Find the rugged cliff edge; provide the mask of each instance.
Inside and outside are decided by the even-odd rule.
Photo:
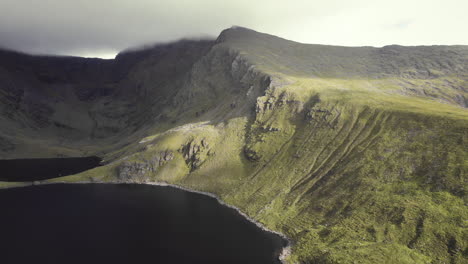
[[[236,26],[222,32],[216,41],[183,41],[119,55],[115,60],[87,60],[79,58],[42,58],[7,53],[14,58],[0,65],[0,105],[1,109],[0,154],[5,158],[39,156],[90,154],[103,156],[108,165],[79,174],[50,181],[165,182],[215,194],[228,204],[235,206],[267,227],[285,234],[293,240],[292,253],[286,261],[292,263],[468,263],[467,157],[468,113],[466,109],[468,89],[468,46],[436,46],[414,47],[388,46],[381,48],[364,47],[356,48],[301,44]]]

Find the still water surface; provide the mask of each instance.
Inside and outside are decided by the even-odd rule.
[[[86,184],[69,185],[55,184],[0,190],[0,229],[0,255],[1,263],[9,264],[24,263],[215,263],[242,263],[246,264],[279,263],[278,256],[286,241],[277,235],[263,231],[240,215],[233,209],[220,205],[214,198],[169,187],[144,185]]]
[[[100,166],[101,159],[98,157],[92,156],[90,157],[55,158],[16,159],[4,160],[0,160],[0,181],[7,181],[18,182],[42,180],[75,174]]]

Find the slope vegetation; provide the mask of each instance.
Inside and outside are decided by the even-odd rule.
[[[103,155],[108,165],[76,175],[50,181],[166,182],[213,193],[273,230],[281,231],[293,240],[292,253],[284,260],[289,263],[468,263],[467,155],[468,123],[467,99],[468,85],[468,46],[403,47],[399,46],[353,48],[302,44],[238,27],[224,30],[215,42],[190,42],[190,47],[173,44],[158,57],[127,55],[135,63],[118,85],[118,92],[112,93],[108,104],[124,115],[111,120],[123,123],[119,130],[101,143],[93,136],[83,142],[99,142],[87,152]],[[128,108],[119,107],[128,102]]]

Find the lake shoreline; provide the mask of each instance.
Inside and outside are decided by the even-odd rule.
[[[140,184],[174,188],[193,193],[204,195],[216,199],[218,203],[224,206],[235,210],[246,219],[250,222],[254,224],[259,228],[266,232],[268,232],[279,236],[287,242],[286,246],[282,248],[282,250],[278,257],[278,258],[281,263],[285,263],[285,259],[291,254],[291,249],[292,241],[285,235],[277,231],[272,230],[266,227],[262,224],[249,216],[238,208],[234,206],[230,205],[226,203],[216,195],[212,193],[197,190],[188,188],[180,185],[172,184],[164,182],[133,182],[111,181],[87,181],[71,182],[61,181],[53,182],[36,181],[30,182],[18,183],[18,185],[5,186],[1,186],[0,189],[7,189],[24,187],[44,185],[59,184]]]

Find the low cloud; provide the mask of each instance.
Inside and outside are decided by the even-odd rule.
[[[78,1],[64,0],[1,0],[0,5],[0,46],[29,53],[109,57],[126,48],[159,42],[165,42],[186,37],[216,37],[220,31],[233,25],[239,25],[302,42],[354,46],[367,45],[380,46],[393,43],[408,45],[435,44],[468,44],[468,37],[465,33],[464,25],[468,24],[468,19],[464,12],[468,7],[468,2],[461,0],[416,0],[412,1],[400,0],[391,1],[365,0],[348,1],[342,0],[317,1],[309,0],[276,1],[272,0],[238,0],[234,1],[200,0],[196,1],[150,0],[82,0]],[[394,29],[400,29],[401,33],[396,34]]]

